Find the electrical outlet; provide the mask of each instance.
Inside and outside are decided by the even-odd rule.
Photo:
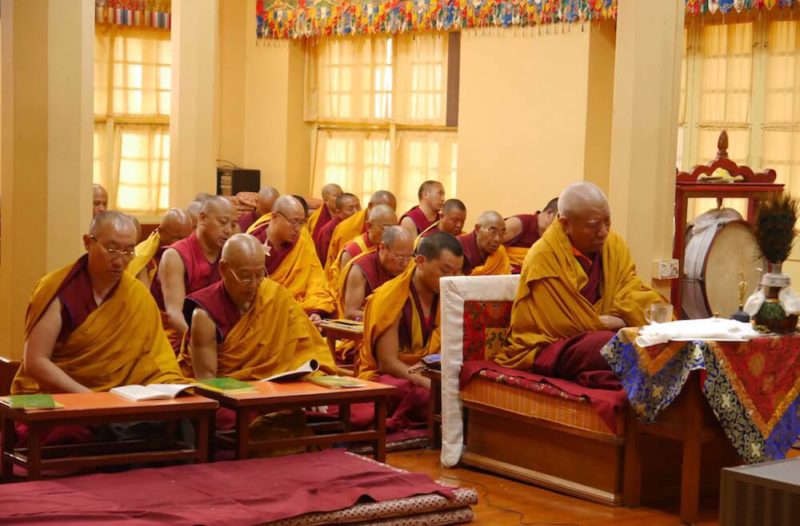
[[[653,261],[652,270],[652,275],[653,279],[666,280],[679,278],[679,263],[677,259],[668,259],[664,260],[659,260]]]

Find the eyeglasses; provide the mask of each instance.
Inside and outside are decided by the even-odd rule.
[[[94,235],[88,236],[94,241],[102,248],[105,253],[113,259],[119,257],[126,259],[132,259],[135,255],[135,248],[124,249],[126,250],[121,249],[111,248],[107,247],[97,239]]]
[[[300,228],[306,224],[307,220],[304,218],[299,220],[297,219],[290,219],[284,214],[278,211],[273,211],[273,215],[278,215],[282,217],[286,221],[294,228]]]
[[[482,228],[482,231],[483,230],[489,234],[494,237],[496,236],[501,237],[505,236],[507,230],[503,229],[499,229],[494,227],[490,227],[488,228]]]
[[[399,255],[393,252],[390,248],[386,247],[385,247],[387,251],[388,252],[394,257],[397,262],[402,263],[406,263],[411,260],[414,256],[414,254],[404,255]]]
[[[255,275],[246,277],[241,279],[232,268],[229,268],[230,271],[235,280],[240,284],[247,285],[258,284],[266,278],[266,274]]]

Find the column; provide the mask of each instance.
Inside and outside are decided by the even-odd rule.
[[[2,251],[0,261],[0,354],[16,359],[22,356],[25,311],[34,283],[46,273],[65,265],[77,258],[83,251],[81,235],[86,232],[91,218],[94,16],[94,0],[2,0],[2,103],[2,203]]]
[[[681,0],[646,2],[635,0],[619,0],[618,9],[611,151],[611,168],[609,188],[613,228],[627,240],[640,275],[646,282],[651,279],[652,261],[672,258],[673,218],[680,74],[685,2]],[[661,293],[668,293],[668,282],[655,283]]]
[[[185,207],[198,192],[216,193],[216,154],[218,150],[217,129],[217,87],[219,0],[172,0],[172,77],[170,131],[170,206]]]

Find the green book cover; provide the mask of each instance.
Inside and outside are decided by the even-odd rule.
[[[9,396],[9,404],[12,409],[51,409],[57,407],[51,394],[30,394],[28,395],[13,395]]]
[[[365,384],[349,377],[329,375],[321,375],[317,376],[311,376],[307,378],[307,380],[318,385],[334,389],[339,388],[352,388],[363,387]]]
[[[225,392],[236,391],[250,391],[254,390],[253,386],[246,382],[227,377],[221,377],[212,379],[200,380],[199,383],[214,390]]]

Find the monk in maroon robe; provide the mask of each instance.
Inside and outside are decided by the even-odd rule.
[[[274,202],[280,195],[279,191],[275,188],[271,186],[267,186],[259,191],[256,203],[256,207],[253,211],[242,214],[238,220],[239,228],[240,232],[246,232],[249,227],[258,219],[267,213],[271,212]]]
[[[360,210],[360,201],[356,195],[349,193],[344,193],[336,199],[336,207],[333,215],[333,219],[326,224],[319,232],[318,236],[314,238],[316,251],[322,265],[324,266],[327,260],[329,248],[334,230],[341,222],[350,217]]]
[[[506,219],[506,231],[503,242],[511,262],[512,274],[519,274],[527,251],[544,233],[547,228],[556,218],[558,211],[558,198],[551,199],[544,209],[533,214],[520,214],[512,216]]]
[[[410,232],[415,237],[427,229],[435,222],[439,219],[439,213],[444,203],[444,199],[445,191],[443,185],[437,181],[429,180],[422,183],[418,191],[419,204],[411,209],[401,216],[400,224]]]

